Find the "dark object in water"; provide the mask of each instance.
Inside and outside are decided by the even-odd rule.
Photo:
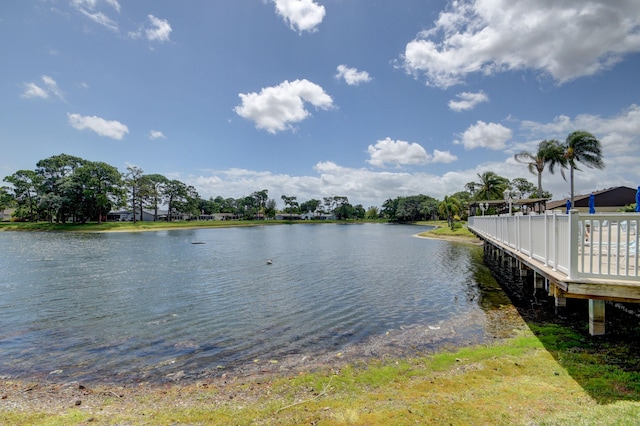
[[[205,244],[205,242],[203,241],[193,241],[195,242],[191,242],[191,244]]]

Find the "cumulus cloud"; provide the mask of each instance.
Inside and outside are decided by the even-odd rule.
[[[624,55],[640,51],[640,2],[634,1],[575,0],[559,1],[493,0],[458,0],[451,3],[447,10],[441,12],[433,27],[418,34],[416,38],[408,43],[401,58],[402,65],[409,74],[425,77],[427,84],[445,88],[463,82],[466,76],[472,73],[482,73],[488,75],[510,70],[533,69],[549,75],[559,83],[590,75],[609,68],[621,60]]]
[[[458,157],[450,153],[450,151],[442,151],[435,149],[433,155],[433,162],[436,163],[450,163],[455,161],[458,160]]]
[[[134,39],[145,38],[149,41],[166,42],[170,42],[170,35],[172,31],[172,27],[167,20],[160,19],[151,14],[148,15],[149,25],[143,25],[136,31],[129,32],[129,37]]]
[[[395,141],[387,137],[386,139],[377,141],[376,145],[369,145],[368,150],[370,157],[368,163],[378,167],[382,167],[386,164],[404,165],[409,164],[424,164],[430,161],[431,157],[422,146],[416,143],[411,143],[399,140]]]
[[[289,129],[293,129],[292,124],[306,119],[310,114],[305,107],[305,102],[310,104],[319,109],[327,110],[333,106],[333,100],[320,86],[307,80],[285,81],[277,86],[263,88],[260,93],[238,94],[243,103],[233,109],[240,116],[254,122],[257,128],[265,130],[272,134]]]
[[[53,95],[57,97],[62,100],[64,100],[64,95],[63,91],[59,88],[56,81],[52,78],[45,75],[41,77],[41,79],[44,85],[44,88],[39,86],[32,82],[24,83],[24,91],[21,96],[25,98],[41,98],[46,99]]]
[[[165,42],[169,41],[170,34],[172,30],[170,25],[167,20],[157,18],[150,14],[148,17],[150,21],[151,27],[145,29],[145,33],[148,40],[151,41]]]
[[[311,0],[272,0],[275,4],[277,14],[281,16],[289,25],[291,29],[298,31],[300,33],[304,31],[313,32],[317,31],[317,27],[323,20],[326,12],[324,6],[318,4]]]
[[[494,150],[503,150],[506,146],[506,142],[512,137],[513,133],[509,128],[497,123],[486,123],[480,120],[477,123],[469,127],[462,135],[461,141],[457,141],[454,143],[462,143],[467,150],[478,148],[486,148]]]
[[[456,95],[457,100],[450,100],[448,104],[450,109],[457,112],[466,110],[470,110],[480,103],[489,101],[488,95],[481,91],[476,93],[470,92],[463,92]]]
[[[531,121],[522,121],[521,126],[525,131],[537,138],[557,139],[563,142],[570,133],[576,130],[585,130],[590,132],[601,141],[604,156],[616,158],[615,164],[630,159],[635,163],[640,155],[640,106],[632,104],[616,115],[609,117],[587,114],[581,114],[573,118],[563,115],[558,116],[548,123],[542,123]]]
[[[395,141],[388,137],[379,141],[374,145],[369,145],[368,150],[370,158],[367,162],[372,165],[378,167],[383,167],[387,164],[392,164],[397,166],[406,165],[414,165],[441,162],[448,163],[457,160],[456,156],[447,151],[434,150],[434,154],[430,155],[420,144],[399,140]]]
[[[68,114],[68,120],[70,125],[77,130],[89,129],[101,136],[105,136],[113,139],[120,140],[129,132],[128,127],[118,121],[112,120],[106,120],[100,117],[94,116],[82,116],[78,114]]]
[[[316,164],[311,173],[297,176],[241,169],[213,170],[198,176],[179,176],[175,178],[197,188],[203,198],[219,196],[237,198],[243,197],[255,191],[255,187],[268,188],[270,198],[278,199],[281,194],[295,195],[299,201],[303,201],[339,195],[348,197],[351,204],[361,204],[366,207],[373,205],[380,206],[386,199],[401,196],[424,194],[442,199],[445,195],[460,191],[464,184],[476,178],[477,170],[447,173],[441,176],[425,173],[409,173],[402,171],[375,171],[365,168],[344,167],[332,161],[323,161]]]
[[[350,68],[345,65],[338,65],[337,70],[336,79],[344,79],[348,85],[357,85],[371,81],[370,75],[365,71],[359,71],[355,68]]]
[[[158,139],[166,139],[165,134],[164,136],[163,132],[156,130],[151,130],[149,134],[149,138],[153,140]]]

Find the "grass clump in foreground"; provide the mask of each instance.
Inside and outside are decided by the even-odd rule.
[[[459,425],[476,424],[509,425],[516,424],[557,425],[635,424],[640,415],[640,390],[637,371],[629,371],[630,361],[621,358],[638,358],[637,353],[621,352],[579,334],[567,327],[556,325],[537,325],[520,330],[517,336],[491,345],[481,345],[419,358],[364,362],[286,377],[263,377],[236,381],[231,378],[205,383],[117,390],[122,394],[86,402],[74,407],[72,401],[57,411],[7,410],[0,405],[0,424],[66,425],[87,422],[102,424],[332,424],[446,424]],[[11,394],[3,402],[30,396]]]

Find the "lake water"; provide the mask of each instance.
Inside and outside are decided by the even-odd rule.
[[[50,378],[54,380],[152,381],[213,376],[235,370],[266,370],[312,361],[327,361],[348,354],[379,356],[405,349],[428,351],[445,345],[484,340],[482,295],[475,277],[482,260],[477,247],[414,237],[428,228],[417,226],[371,224],[351,225],[325,224],[300,224],[271,226],[122,233],[56,233],[0,232],[0,376],[7,378]]]

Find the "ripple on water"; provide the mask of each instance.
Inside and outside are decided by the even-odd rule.
[[[108,234],[0,233],[0,250],[7,255],[0,258],[0,346],[3,350],[0,374],[21,377],[43,375],[55,370],[57,379],[67,377],[110,380],[160,379],[183,370],[191,375],[219,373],[218,367],[246,366],[258,359],[315,359],[332,353],[389,354],[406,345],[424,349],[437,342],[468,341],[484,337],[482,314],[476,299],[479,291],[474,278],[474,247],[411,237],[422,229],[414,226],[382,225],[344,226],[327,224]]]

